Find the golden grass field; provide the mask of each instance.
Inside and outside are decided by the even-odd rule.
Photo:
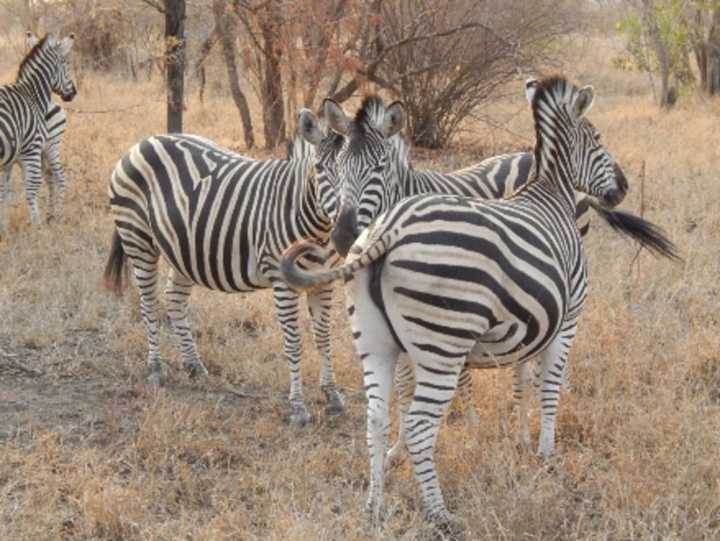
[[[163,129],[165,118],[161,81],[139,82],[87,74],[71,107],[80,111],[130,109],[106,114],[71,113],[63,151],[68,179],[64,219],[47,226],[31,228],[17,170],[10,230],[0,243],[0,539],[218,540],[223,539],[316,540],[411,539],[423,531],[419,494],[407,462],[387,475],[387,520],[381,533],[371,529],[364,511],[368,474],[361,368],[354,355],[339,290],[336,296],[335,368],[349,408],[343,418],[326,418],[318,385],[318,360],[305,319],[304,383],[314,423],[300,430],[287,426],[287,370],[269,292],[230,296],[196,289],[191,302],[191,318],[200,351],[212,375],[205,383],[188,383],[167,329],[162,333],[164,357],[171,367],[170,384],[157,392],[145,384],[146,341],[134,290],[119,299],[99,287],[112,231],[106,188],[113,165],[134,142]],[[632,188],[622,208],[640,210],[640,170],[645,162],[644,217],[662,226],[680,248],[683,263],[654,259],[594,220],[587,244],[592,289],[570,359],[573,390],[561,398],[557,455],[547,464],[516,447],[509,372],[484,372],[473,375],[482,419],[478,431],[469,431],[461,420],[444,425],[435,455],[449,508],[466,522],[466,539],[548,540],[553,539],[720,539],[720,211],[720,101],[685,95],[673,111],[661,114],[647,95],[643,76],[616,72],[609,67],[610,44],[586,43],[565,67],[568,74],[595,85],[597,98],[589,117],[603,133],[604,142],[624,169]],[[533,140],[469,123],[460,143],[448,152],[415,152],[417,167],[446,169],[472,163],[490,154],[531,145]],[[218,86],[209,92],[204,105],[190,94],[185,128],[243,152],[239,119],[231,101]],[[517,99],[485,110],[518,134],[532,133],[520,81]],[[8,59],[2,83],[14,77],[13,59]],[[537,416],[533,416],[532,435],[537,438]]]

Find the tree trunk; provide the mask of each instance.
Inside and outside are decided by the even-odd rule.
[[[704,53],[704,70],[701,69],[701,76],[704,72],[703,90],[710,95],[714,95],[720,92],[720,9],[713,9],[712,19],[706,42],[702,44]]]
[[[676,94],[675,90],[671,88],[669,82],[670,70],[667,49],[662,40],[653,9],[653,5],[652,0],[643,0],[643,21],[646,28],[659,65],[661,86],[660,91],[660,108],[668,108],[673,105]]]
[[[165,12],[166,75],[167,89],[167,133],[178,133],[182,132],[184,82],[185,52],[184,27],[185,21],[185,0],[164,0]]]
[[[252,121],[247,100],[239,85],[236,61],[236,52],[233,32],[235,29],[233,22],[232,15],[226,12],[226,0],[214,0],[213,5],[213,9],[217,28],[219,33],[228,76],[228,82],[233,100],[238,110],[243,128],[245,144],[247,149],[252,149],[255,145]]]
[[[261,18],[260,22],[263,41],[264,55],[264,75],[262,83],[263,91],[262,95],[264,130],[266,148],[271,149],[275,148],[284,137],[285,132],[282,73],[281,68],[282,46],[279,41],[280,35],[279,31],[281,22],[277,4],[272,0],[268,3],[266,16]]]

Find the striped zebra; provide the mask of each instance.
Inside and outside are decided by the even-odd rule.
[[[21,62],[16,83],[0,86],[0,187],[3,203],[3,214],[0,218],[0,233],[5,229],[10,197],[10,180],[11,166],[18,162],[22,170],[26,197],[32,223],[36,225],[40,221],[37,196],[42,177],[42,155],[47,152],[48,130],[47,117],[51,110],[51,92],[57,92],[65,102],[72,100],[77,92],[69,73],[69,65],[66,57],[74,42],[74,35],[58,41],[52,36],[45,36],[36,43]]]
[[[158,264],[161,256],[172,269],[165,292],[169,317],[179,344],[185,367],[191,377],[208,374],[199,356],[187,319],[188,299],[193,285],[230,293],[272,288],[275,307],[284,338],[284,348],[290,372],[291,421],[299,426],[311,419],[304,403],[300,371],[302,347],[298,326],[299,295],[282,281],[276,265],[283,250],[298,239],[309,237],[319,242],[327,242],[336,210],[336,188],[327,169],[334,167],[336,150],[341,138],[332,132],[327,136],[317,118],[308,109],[299,113],[299,131],[293,142],[287,159],[257,160],[244,157],[200,137],[192,135],[164,135],[151,137],[134,146],[117,164],[112,175],[109,192],[115,226],[110,253],[104,276],[106,284],[120,293],[123,283],[123,267],[128,259],[140,293],[142,318],[146,327],[149,346],[148,363],[151,383],[162,384],[165,377],[158,349]],[[345,406],[337,390],[331,361],[330,318],[332,286],[311,291],[307,296],[315,340],[321,357],[321,388],[328,402],[328,414],[341,413]],[[318,263],[310,259],[304,263],[311,266]]]
[[[338,157],[338,173],[342,181],[342,206],[333,237],[334,244],[340,253],[346,252],[357,236],[375,217],[405,197],[422,194],[446,194],[491,199],[508,197],[527,182],[532,173],[534,158],[532,152],[522,152],[497,156],[460,170],[448,173],[415,169],[409,161],[409,146],[399,130],[404,122],[402,106],[398,101],[387,107],[378,96],[369,96],[364,101],[354,120],[350,120],[341,107],[329,99],[324,103],[326,117],[334,130],[347,136],[346,150]],[[591,208],[616,231],[638,241],[652,252],[670,258],[677,258],[675,247],[659,227],[630,213],[615,209],[606,209],[585,194],[578,192],[576,196],[576,224],[582,238],[589,232]],[[403,354],[398,365],[397,384],[401,416],[409,405],[408,399],[413,387],[411,368]],[[460,377],[459,394],[462,404],[470,404],[472,393],[470,372],[463,370]],[[404,448],[403,433],[401,429],[400,437],[388,453],[388,465],[394,464]],[[588,119],[582,117],[581,121],[600,142],[600,134]],[[520,374],[515,374],[514,393],[516,399],[522,395]],[[527,426],[523,425],[519,435],[524,445],[529,438]],[[617,176],[623,175],[619,166],[614,162]],[[470,409],[471,422],[476,420],[475,410]],[[565,373],[565,388],[569,387]]]
[[[554,450],[556,414],[563,371],[587,293],[587,270],[581,239],[575,223],[575,189],[590,194],[610,208],[622,202],[628,186],[590,125],[582,120],[595,98],[591,85],[580,88],[557,76],[528,82],[527,91],[534,119],[536,138],[533,178],[509,198],[495,201],[442,195],[423,195],[406,198],[364,231],[351,249],[348,261],[337,269],[315,272],[297,267],[297,258],[313,254],[319,258],[323,249],[312,243],[298,243],[287,251],[280,265],[286,282],[297,289],[317,287],[345,277],[347,301],[356,349],[362,362],[368,405],[367,435],[371,468],[368,508],[378,521],[383,500],[384,452],[389,430],[389,404],[396,362],[400,353],[406,351],[413,364],[416,382],[412,402],[403,422],[408,448],[428,520],[452,529],[460,526],[444,505],[433,456],[439,425],[457,387],[459,375],[467,360],[474,367],[517,366],[520,379],[527,379],[526,360],[541,355],[541,429],[538,453],[547,457]]]

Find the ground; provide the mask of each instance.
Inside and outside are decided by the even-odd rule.
[[[361,370],[353,351],[339,290],[335,315],[335,368],[349,407],[344,417],[327,417],[318,383],[318,361],[305,320],[303,373],[306,397],[315,422],[300,430],[287,425],[287,371],[269,292],[230,296],[196,290],[191,301],[191,319],[200,351],[212,375],[206,382],[188,382],[167,329],[162,333],[162,351],[172,377],[159,392],[145,384],[146,343],[134,290],[119,298],[99,287],[112,233],[106,189],[111,169],[127,148],[164,125],[164,102],[160,81],[134,84],[119,77],[85,75],[70,114],[64,154],[68,179],[66,216],[52,224],[31,228],[16,172],[9,231],[0,242],[0,539],[412,539],[424,533],[417,489],[407,463],[388,474],[385,528],[373,531],[364,512],[368,471]],[[720,338],[718,315],[720,164],[720,102],[687,94],[669,114],[656,111],[642,77],[599,68],[607,50],[590,45],[583,60],[566,68],[582,82],[594,82],[598,101],[589,115],[630,180],[631,192],[623,206],[662,226],[679,247],[683,262],[654,259],[594,220],[587,244],[592,289],[570,360],[573,389],[561,397],[557,456],[544,462],[516,446],[509,373],[487,372],[473,375],[481,416],[479,428],[468,429],[461,415],[443,428],[436,454],[441,482],[450,508],[466,523],[468,539],[711,539],[720,537]],[[472,163],[482,157],[533,144],[520,82],[519,98],[487,107],[506,129],[489,131],[483,123],[471,123],[450,151],[413,152],[417,167],[447,170]],[[190,95],[185,128],[243,152],[240,121],[229,97],[218,87],[202,103]]]

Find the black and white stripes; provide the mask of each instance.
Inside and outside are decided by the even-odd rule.
[[[368,506],[377,519],[382,504],[384,453],[389,427],[390,396],[397,357],[405,350],[414,366],[416,380],[414,393],[403,423],[415,475],[420,486],[425,511],[430,519],[447,525],[453,521],[444,504],[432,454],[440,424],[456,388],[459,375],[467,360],[474,367],[521,366],[529,359],[540,354],[542,419],[539,452],[548,456],[554,449],[555,421],[563,370],[587,292],[587,272],[580,236],[575,223],[575,188],[613,207],[623,199],[628,185],[583,117],[594,101],[592,87],[579,88],[558,76],[531,83],[528,89],[536,129],[535,166],[532,180],[507,200],[491,201],[453,196],[423,195],[405,199],[363,232],[351,250],[348,262],[336,270],[315,272],[296,267],[295,258],[319,251],[308,244],[291,248],[280,265],[287,282],[297,288],[314,287],[344,276],[355,345],[362,361],[368,404],[368,441],[371,457],[371,481]],[[527,378],[521,367],[518,378]]]
[[[51,92],[57,92],[65,102],[71,100],[76,94],[75,86],[69,75],[69,67],[66,57],[74,42],[72,35],[59,41],[51,36],[46,36],[36,43],[21,63],[16,83],[0,87],[0,190],[2,190],[3,214],[0,218],[0,232],[5,228],[7,206],[9,202],[9,177],[12,164],[18,162],[22,170],[26,197],[32,222],[37,224],[40,220],[37,199],[38,191],[42,178],[42,154],[47,151],[48,127],[46,117],[52,112]]]
[[[336,135],[325,136],[314,115],[305,109],[299,116],[300,129],[287,159],[258,161],[242,157],[203,138],[189,135],[152,136],[132,148],[116,165],[110,185],[110,201],[116,227],[105,277],[112,287],[121,285],[121,270],[126,256],[140,291],[142,316],[147,330],[149,345],[148,363],[153,382],[163,381],[158,346],[158,262],[161,257],[169,263],[171,274],[166,290],[169,315],[179,341],[185,366],[191,375],[205,373],[187,322],[187,301],[193,285],[226,292],[238,292],[272,288],[278,319],[283,330],[285,350],[290,372],[290,397],[293,421],[302,424],[310,418],[304,404],[300,375],[301,343],[298,327],[299,295],[283,282],[277,269],[278,258],[286,246],[308,237],[324,243],[328,238],[336,208],[336,189],[323,168],[335,159],[334,153],[339,147]],[[331,287],[323,287],[308,294],[315,336],[322,360],[321,384],[332,412],[342,411],[342,401],[336,390],[331,360],[329,332]],[[304,265],[317,265],[316,261],[307,260]]]

